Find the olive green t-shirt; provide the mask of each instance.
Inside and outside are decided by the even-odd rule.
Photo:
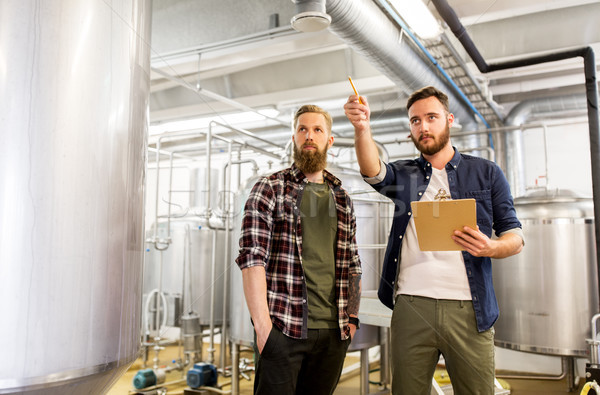
[[[328,185],[308,182],[300,204],[302,233],[302,261],[306,281],[308,297],[308,327],[312,329],[323,328],[338,328],[338,310],[336,304],[335,275],[335,247],[337,228],[337,213],[334,200]]]

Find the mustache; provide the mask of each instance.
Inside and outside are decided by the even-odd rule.
[[[318,148],[316,144],[307,142],[305,142],[302,146],[302,148],[307,147],[311,147]]]
[[[421,141],[425,138],[435,138],[431,135],[429,134],[424,134],[420,135],[418,140]]]

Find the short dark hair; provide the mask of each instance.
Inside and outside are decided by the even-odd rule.
[[[408,111],[412,105],[417,101],[431,97],[436,97],[440,102],[443,106],[446,111],[449,112],[449,108],[448,103],[449,103],[448,96],[444,93],[436,88],[432,86],[427,86],[416,91],[412,93],[408,99],[406,107]]]
[[[294,132],[296,129],[300,115],[307,113],[316,113],[321,114],[324,116],[328,130],[328,134],[331,135],[332,131],[332,118],[329,112],[318,106],[310,104],[308,104],[300,107],[296,112],[294,116],[293,123]]]

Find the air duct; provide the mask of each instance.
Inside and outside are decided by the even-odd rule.
[[[330,30],[351,46],[355,50],[360,53],[381,72],[404,90],[408,94],[427,85],[432,85],[444,90],[449,96],[451,110],[464,130],[477,130],[477,123],[472,111],[454,91],[447,82],[432,71],[434,67],[422,58],[409,42],[409,38],[404,36],[399,28],[386,17],[379,7],[369,0],[328,0],[326,11],[332,18]]]
[[[581,110],[587,110],[586,98],[584,94],[579,95],[559,96],[553,97],[532,99],[523,101],[511,109],[505,120],[506,126],[517,126],[525,124],[533,117],[540,114],[553,113],[564,111]],[[506,161],[506,174],[514,196],[523,196],[526,192],[526,183],[524,169],[523,137],[522,130],[518,129],[511,132],[508,132],[503,135],[504,140],[503,145],[505,149],[504,157]]]
[[[529,119],[539,114],[578,110],[586,110],[587,106],[585,94],[573,94],[575,95],[558,96],[552,97],[531,99],[522,101],[511,109],[505,120],[506,126],[514,126],[521,125],[529,121]]]
[[[291,18],[291,24],[294,29],[301,32],[313,32],[325,29],[331,24],[331,17],[325,11],[325,0],[316,1],[314,0],[292,0],[296,4],[297,14]]]

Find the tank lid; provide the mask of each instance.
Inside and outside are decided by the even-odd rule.
[[[555,188],[556,189],[547,189],[537,189],[532,191],[521,197],[515,198],[515,204],[527,204],[546,203],[550,202],[557,203],[563,202],[567,203],[569,202],[586,201],[591,200],[591,198],[582,196],[571,190]]]

